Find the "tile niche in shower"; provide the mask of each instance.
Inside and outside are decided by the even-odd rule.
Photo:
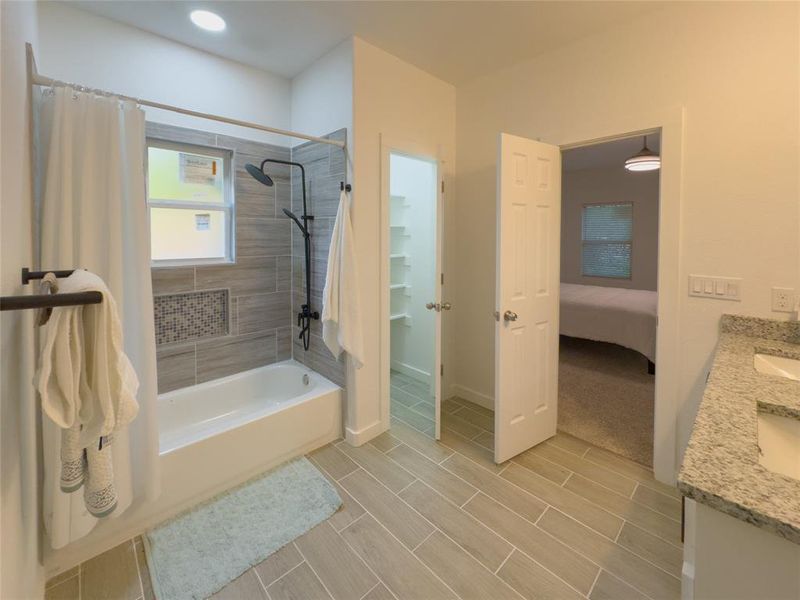
[[[227,290],[210,290],[197,292],[154,296],[154,317],[156,328],[156,341],[158,345],[190,341],[224,335],[229,332],[229,299]]]

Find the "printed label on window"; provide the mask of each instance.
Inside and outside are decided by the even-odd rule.
[[[196,228],[197,231],[205,231],[210,229],[210,213],[203,213],[201,214],[195,214],[195,218]]]
[[[215,185],[217,170],[216,160],[213,158],[184,153],[179,153],[179,178],[182,183],[209,185]]]

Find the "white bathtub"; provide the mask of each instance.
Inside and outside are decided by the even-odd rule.
[[[340,388],[322,376],[296,361],[289,360],[219,379],[159,395],[158,412],[160,451],[162,455],[177,451],[233,430],[240,434],[247,428],[258,428],[261,434],[273,429],[278,420],[282,423],[282,435],[290,445],[299,448],[331,431],[333,411],[329,410],[340,405]],[[309,415],[300,405],[308,403],[321,410],[319,414]],[[255,450],[264,450],[263,445],[275,441],[274,438],[259,438]],[[287,448],[279,454],[285,454]]]

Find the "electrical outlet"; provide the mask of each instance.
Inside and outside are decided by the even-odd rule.
[[[772,310],[776,312],[793,312],[795,308],[795,290],[790,288],[784,288],[772,287]]]

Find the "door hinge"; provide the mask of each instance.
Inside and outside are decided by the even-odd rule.
[[[444,374],[444,367],[442,363],[440,366],[440,375],[443,376]]]
[[[444,275],[442,272],[440,275],[440,284],[443,285],[444,285]]]
[[[445,183],[443,179],[441,182],[441,192],[444,193],[445,191]]]

